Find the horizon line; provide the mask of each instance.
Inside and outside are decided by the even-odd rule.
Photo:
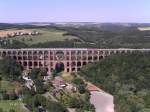
[[[3,24],[7,23],[10,24],[15,24],[28,23],[114,23],[118,24],[116,23],[120,24],[118,23],[123,24],[123,23],[126,24],[146,24],[144,23],[149,24],[150,24],[150,22],[101,22],[87,21],[50,21],[52,22],[48,21],[50,22],[46,21],[32,21],[34,22],[30,21],[29,22],[27,21],[25,22],[0,22],[1,23],[5,23]]]

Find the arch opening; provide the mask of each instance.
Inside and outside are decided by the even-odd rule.
[[[57,62],[55,66],[56,73],[60,73],[60,72],[64,71],[64,66],[65,68],[64,63],[60,62]]]

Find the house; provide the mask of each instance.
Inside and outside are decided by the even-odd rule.
[[[88,91],[92,92],[95,91],[99,91],[97,87],[94,85],[88,85],[87,87]]]
[[[57,76],[57,78],[56,76],[52,82],[53,86],[56,88],[64,88],[66,85],[65,81],[59,76]]]
[[[67,91],[72,92],[76,92],[77,91],[77,87],[75,85],[67,83],[67,86],[65,87]]]

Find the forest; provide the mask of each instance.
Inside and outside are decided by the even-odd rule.
[[[134,54],[129,54],[115,55],[107,58],[95,64],[91,64],[84,67],[83,68],[79,73],[82,76],[87,80],[95,84],[102,89],[107,92],[113,95],[114,96],[115,108],[116,112],[150,112],[150,82],[150,60],[149,53],[132,53]]]
[[[58,41],[60,40],[54,41],[47,41],[43,43],[38,43],[30,45],[26,45],[26,43],[22,41],[18,41],[17,38],[14,42],[11,41],[10,43],[10,39],[2,39],[0,42],[0,47],[5,48],[10,48],[35,47],[41,48],[48,47],[46,48],[53,47],[58,47],[69,48],[67,47],[76,48],[84,48],[82,47],[91,48],[149,48],[150,46],[150,32],[149,30],[141,31],[137,28],[142,27],[147,27],[150,25],[148,24],[129,24],[129,26],[120,25],[116,24],[92,24],[73,26],[74,25],[68,26],[62,26],[53,24],[53,25],[42,26],[22,25],[18,25],[12,24],[14,25],[6,24],[0,24],[1,26],[0,28],[1,30],[15,28],[21,29],[19,28],[28,28],[30,29],[35,28],[42,29],[40,28],[45,28],[48,30],[56,30],[62,32],[67,32],[62,36],[74,36],[80,38],[78,39],[67,39],[63,41]],[[17,40],[19,44],[17,46],[16,43]],[[32,39],[28,39],[31,40],[30,44],[31,42],[32,44]]]

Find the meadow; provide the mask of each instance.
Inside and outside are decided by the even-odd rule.
[[[27,35],[23,36],[19,36],[12,38],[8,38],[11,40],[17,40],[22,42],[28,45],[32,45],[35,44],[48,42],[55,41],[62,41],[75,39],[79,39],[78,37],[74,36],[69,36],[71,35],[67,36],[62,35],[66,33],[67,32],[53,29],[42,28],[40,29],[32,29],[32,31],[36,31],[40,33],[39,35],[33,36]]]
[[[3,100],[1,101],[0,102],[0,108],[3,109],[4,112],[8,112],[13,109],[14,110],[17,112],[28,112],[28,111],[24,106],[23,108],[23,104],[22,101],[17,100],[13,101],[15,100],[11,101],[13,100],[4,100],[6,101]]]

